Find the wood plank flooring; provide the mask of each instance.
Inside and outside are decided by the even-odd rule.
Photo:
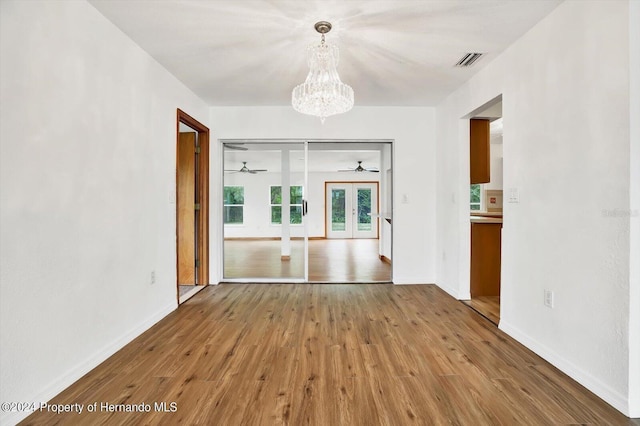
[[[479,313],[485,317],[490,321],[496,325],[500,324],[499,323],[500,317],[500,296],[476,296],[469,300],[462,301],[466,304]]]
[[[223,284],[206,288],[51,401],[60,404],[98,404],[97,412],[56,414],[37,411],[23,422],[27,425],[76,424],[105,425],[156,424],[217,425],[475,425],[633,424],[630,420],[496,328],[483,318],[433,285],[396,286],[392,285],[324,284]],[[100,411],[100,403],[137,404],[150,403],[150,413]],[[155,410],[154,402],[166,402],[168,411],[175,402],[175,413]]]
[[[391,265],[379,259],[379,239],[320,239],[309,241],[309,281],[314,282],[391,282]],[[224,240],[224,279],[245,278],[271,278],[275,280],[282,278],[304,278],[303,253],[304,251],[303,240],[291,240],[291,259],[286,261],[281,261],[280,240]]]

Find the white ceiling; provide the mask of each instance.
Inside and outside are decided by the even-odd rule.
[[[308,172],[335,172],[348,169],[355,169],[359,160],[364,168],[376,168],[380,170],[381,152],[383,144],[379,143],[352,143],[341,142],[324,144],[315,143],[309,145],[308,160]],[[281,172],[281,146],[271,144],[260,143],[237,145],[248,150],[244,151],[229,149],[224,149],[224,168],[228,170],[239,170],[242,166],[242,162],[246,161],[249,169],[266,169],[272,172]],[[293,147],[290,152],[290,168],[292,172],[300,172],[304,170],[304,150]]]
[[[291,89],[303,81],[308,71],[305,54],[305,47],[320,40],[312,25],[319,20],[328,20],[334,25],[326,40],[340,47],[340,63],[338,69],[342,81],[354,87],[356,105],[409,106],[433,106],[462,84],[557,6],[561,0],[318,0],[88,0],[103,14],[187,86],[210,105],[290,105]],[[452,67],[465,52],[481,52],[487,54],[469,69]]]

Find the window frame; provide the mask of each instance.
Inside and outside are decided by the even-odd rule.
[[[244,217],[245,195],[245,189],[244,185],[223,185],[223,222],[224,226],[244,226]],[[242,198],[243,204],[228,204],[224,201],[226,201],[225,192],[226,188],[242,188]],[[240,207],[242,210],[242,222],[238,223],[230,223],[226,221],[226,215],[225,211],[226,207]]]

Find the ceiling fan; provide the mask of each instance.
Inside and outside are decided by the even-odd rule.
[[[361,166],[362,161],[357,161],[358,164],[356,168],[352,169],[343,169],[338,171],[341,172],[372,172],[376,173],[380,171],[376,168],[365,168]]]
[[[229,144],[231,143],[224,143],[223,145],[225,149],[233,150],[246,151],[249,149],[247,148],[240,145],[245,145],[241,143]]]
[[[259,172],[266,172],[269,170],[265,169],[249,169],[246,165],[247,161],[242,161],[243,166],[238,170],[224,170],[225,172],[242,173],[246,173],[255,174]]]

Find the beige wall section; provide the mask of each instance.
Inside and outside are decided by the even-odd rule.
[[[501,316],[500,327],[622,411],[629,414],[629,350],[630,288],[639,284],[630,282],[630,217],[616,212],[628,212],[630,184],[629,9],[629,1],[568,1],[563,3],[437,108],[437,183],[438,253],[442,258],[437,275],[439,285],[455,296],[468,296],[468,144],[462,117],[502,94],[504,127],[503,142],[505,192],[516,187],[520,194],[520,203],[504,203]],[[544,289],[555,292],[555,307],[551,309],[543,305]]]
[[[1,86],[0,174],[1,183],[0,348],[0,401],[46,401],[176,307],[175,160],[176,108],[180,108],[206,124],[209,115],[206,105],[85,1],[4,1],[0,2]],[[2,413],[0,424],[11,424],[19,419],[23,413]]]

